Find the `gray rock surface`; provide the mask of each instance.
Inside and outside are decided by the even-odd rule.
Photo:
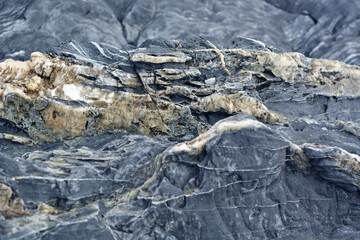
[[[241,38],[220,42],[215,39],[189,38],[173,41],[160,39],[148,40],[138,49],[119,50],[96,43],[82,44],[74,41],[53,49],[49,55],[36,53],[27,64],[35,69],[20,69],[22,62],[7,61],[0,65],[5,72],[2,76],[5,103],[1,123],[2,138],[1,145],[0,178],[1,182],[0,209],[4,217],[0,225],[1,239],[210,239],[356,239],[359,235],[359,200],[360,152],[358,102],[360,92],[356,84],[359,80],[360,71],[358,67],[327,60],[309,59],[298,53],[281,53],[259,42]],[[116,108],[129,105],[134,113],[138,111],[138,101],[149,96],[161,110],[161,114],[145,106],[139,108],[147,112],[148,118],[139,118],[141,123],[137,128],[128,128],[124,125],[113,125],[119,128],[85,124],[85,132],[66,134],[55,125],[48,125],[48,121],[82,122],[82,115],[65,114],[91,107],[94,115],[87,115],[88,120],[95,119],[95,112],[110,109],[115,120],[118,115]],[[88,91],[80,94],[82,100],[71,100],[75,92],[54,97],[44,89],[53,79],[61,86],[86,86]],[[102,91],[103,96],[118,96],[114,104],[110,98],[106,104],[96,101],[95,91]],[[49,108],[57,110],[56,118],[37,120]],[[31,84],[34,79],[41,79],[42,83],[36,86],[44,92],[38,96]],[[159,126],[168,126],[171,131],[156,130],[158,113],[163,117]],[[29,128],[32,121],[48,130],[45,135],[39,128]],[[109,87],[112,80],[120,81],[123,87]],[[49,99],[45,107],[38,108],[40,99]],[[21,104],[34,113],[26,116]],[[24,72],[13,77],[11,72],[20,70]],[[31,77],[26,89],[22,86]],[[9,106],[13,109],[11,115],[7,113]],[[97,83],[89,86],[85,81]],[[96,121],[103,121],[100,114]],[[16,121],[22,115],[22,123]],[[195,126],[204,126],[194,131]],[[145,131],[147,125],[151,131]]]
[[[188,36],[200,36],[216,38],[220,40],[243,37],[256,39],[283,50],[300,52],[310,57],[340,60],[350,64],[360,64],[359,23],[360,3],[356,0],[298,0],[294,1],[278,0],[230,0],[224,1],[210,0],[202,1],[132,0],[92,0],[88,1],[76,0],[55,1],[15,0],[13,1],[0,1],[0,59],[8,58],[27,59],[34,50],[43,52],[63,41],[76,40],[80,42],[87,42],[94,41],[117,47],[128,45],[138,46],[147,39],[161,37],[169,39],[176,39]]]
[[[0,59],[12,58],[20,61],[7,60],[0,63],[0,239],[272,239],[360,239],[360,117],[359,113],[360,85],[360,68],[336,61],[308,58],[303,55],[341,60],[353,64],[359,64],[358,11],[360,7],[358,1],[283,1],[279,0],[255,1],[142,1],[36,1],[24,0],[0,2]],[[36,50],[44,51],[48,53],[30,53]]]

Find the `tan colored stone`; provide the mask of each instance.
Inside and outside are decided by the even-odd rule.
[[[59,214],[60,212],[59,210],[45,203],[41,203],[40,205],[39,203],[39,207],[38,205],[37,211],[44,214],[55,215]]]
[[[13,198],[13,192],[10,187],[2,183],[0,183],[0,211],[4,217],[9,217],[25,215],[29,215],[29,213],[24,210],[24,202],[19,198]]]

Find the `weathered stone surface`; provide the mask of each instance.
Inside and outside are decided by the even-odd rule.
[[[178,137],[190,134],[197,135],[205,131],[220,118],[238,113],[249,114],[266,123],[281,122],[303,116],[323,114],[322,118],[333,123],[340,121],[353,121],[358,119],[357,113],[338,116],[337,106],[331,107],[331,100],[339,101],[343,109],[352,106],[351,101],[356,103],[360,92],[359,86],[360,68],[334,61],[310,59],[298,53],[276,53],[261,43],[244,39],[235,40],[223,46],[204,39],[191,39],[176,41],[167,41],[159,39],[145,42],[139,49],[120,51],[121,55],[96,43],[92,43],[87,46],[72,42],[57,49],[48,54],[33,53],[30,60],[25,62],[6,60],[0,64],[2,74],[0,78],[2,102],[0,116],[12,122],[27,133],[31,139],[5,134],[3,138],[29,144],[39,142],[72,139],[89,134],[98,134],[119,129],[151,136],[159,134]]]
[[[252,239],[360,239],[360,134],[359,95],[360,67],[351,64],[360,65],[360,6],[358,0],[229,0],[225,1],[111,0],[73,0],[53,1],[13,0],[0,3],[0,239]]]
[[[22,199],[13,197],[14,194],[10,187],[2,183],[0,183],[0,210],[2,215],[6,217],[19,216],[28,214],[28,213],[24,211],[23,206],[24,204]]]
[[[49,0],[43,1],[21,0],[9,1],[0,1],[0,59],[6,58],[27,59],[34,50],[41,51],[45,51],[50,47],[58,45],[60,42],[72,39],[80,41],[97,41],[106,43],[111,45],[120,46],[126,43],[121,26],[109,5],[102,1],[95,0],[85,1],[78,0],[74,1],[63,1]]]
[[[295,0],[291,1],[283,0],[229,0],[225,1],[211,0],[202,1],[136,0],[66,0],[61,1],[51,0],[35,1],[29,0],[0,1],[0,59],[9,58],[15,58],[21,60],[27,60],[32,52],[39,51],[43,52],[63,41],[76,40],[82,42],[101,42],[109,46],[119,47],[125,45],[131,45],[137,47],[144,41],[148,39],[161,37],[169,39],[178,39],[187,36],[200,36],[216,38],[221,41],[241,37],[256,39],[283,50],[300,52],[309,57],[339,60],[352,64],[360,64],[359,14],[360,6],[358,0]]]
[[[359,65],[359,37],[360,23],[358,10],[360,6],[359,1],[353,0],[322,0],[318,1],[306,0],[297,0],[293,1],[279,0],[265,0],[269,3],[286,12],[308,16],[311,18],[314,24],[299,38],[296,37],[300,35],[294,34],[291,38],[293,41],[292,50],[301,52],[310,57],[335,59]],[[298,24],[305,24],[298,18],[289,28],[294,30]]]
[[[47,53],[33,53],[29,61],[6,60],[0,63],[1,104],[0,181],[4,193],[0,195],[0,209],[3,214],[0,224],[1,239],[62,239],[75,237],[81,239],[325,239],[356,239],[360,233],[359,202],[360,150],[358,105],[359,95],[360,68],[335,61],[308,58],[299,53],[280,52],[260,42],[241,38],[221,42],[213,39],[199,38],[187,38],[175,40],[154,39],[144,42],[140,47],[121,50],[98,43],[85,44],[73,41],[53,49]]]

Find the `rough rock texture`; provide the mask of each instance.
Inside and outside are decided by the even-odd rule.
[[[150,38],[163,37],[169,39],[176,39],[191,35],[194,36],[215,37],[220,40],[244,37],[256,39],[283,50],[300,52],[310,57],[340,60],[352,64],[360,65],[360,2],[356,0],[230,0],[223,1],[213,0],[200,0],[196,1],[186,0],[179,1],[159,0],[55,0],[17,0],[7,1],[0,1],[0,59],[9,58],[27,60],[32,52],[37,51],[43,52],[63,41],[76,40],[80,42],[98,42],[117,47],[125,45],[139,46],[142,42]]]
[[[204,1],[134,0],[11,0],[0,3],[0,239],[300,239],[360,239],[360,66],[360,22],[360,2],[356,0],[208,0]]]
[[[150,136],[159,135],[167,135],[174,138],[190,134],[197,135],[205,131],[220,118],[238,113],[249,114],[266,123],[279,122],[309,115],[335,123],[341,121],[357,121],[357,114],[340,114],[331,107],[333,99],[339,102],[337,106],[355,102],[360,93],[359,81],[360,75],[360,68],[333,61],[309,59],[298,53],[277,53],[261,43],[244,39],[236,39],[222,46],[205,39],[190,39],[177,41],[153,40],[146,41],[140,48],[116,53],[115,49],[108,50],[95,42],[85,46],[73,42],[55,49],[50,54],[33,53],[30,60],[25,62],[6,60],[0,64],[0,96],[2,100],[0,107],[0,116],[25,131],[31,139],[5,134],[4,138],[30,144],[35,142],[66,140],[89,134],[99,134],[112,130],[121,129]],[[94,59],[86,60],[93,55],[98,56]],[[355,122],[353,127],[359,126]]]
[[[360,68],[335,61],[306,58],[302,53],[281,52],[258,41],[242,38],[220,41],[215,39],[190,37],[176,40],[155,39],[146,41],[138,48],[119,49],[97,42],[86,44],[73,41],[44,53],[34,52],[28,61],[6,60],[0,63],[1,124],[0,155],[0,234],[2,239],[98,239],[359,239],[360,231],[360,153],[359,124]]]

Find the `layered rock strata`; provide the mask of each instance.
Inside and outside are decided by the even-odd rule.
[[[0,98],[2,97],[0,116],[14,123],[27,132],[32,140],[43,142],[71,139],[89,134],[100,134],[112,130],[121,129],[151,136],[159,134],[177,137],[191,133],[197,135],[207,130],[219,117],[239,113],[249,114],[264,122],[277,122],[307,114],[321,113],[326,98],[337,99],[337,98],[356,99],[360,92],[358,81],[360,74],[360,68],[333,61],[309,59],[298,53],[276,53],[259,42],[242,39],[244,47],[249,45],[249,49],[237,48],[235,41],[225,48],[221,46],[218,47],[208,40],[200,39],[191,47],[187,42],[158,40],[146,42],[141,48],[127,51],[112,52],[96,43],[90,43],[91,50],[98,53],[88,53],[79,45],[72,43],[49,54],[33,53],[30,60],[25,62],[7,60],[0,64],[1,80]],[[283,109],[284,104],[294,105],[294,102],[313,102],[312,109],[300,110],[291,108]],[[99,54],[98,59],[86,59],[90,54]],[[278,98],[282,98],[278,107]],[[56,51],[64,51],[57,55]],[[3,138],[11,138],[7,134]]]
[[[3,216],[0,223],[1,239],[60,239],[73,236],[85,239],[306,239],[314,238],[355,239],[359,234],[359,193],[360,159],[359,120],[360,68],[335,61],[308,58],[299,53],[284,53],[255,40],[240,38],[220,43],[213,39],[189,38],[177,40],[154,39],[146,41],[138,48],[121,50],[93,42],[86,44],[70,42],[45,53],[33,53],[29,61],[6,60],[0,64],[0,93],[1,99],[0,210]]]

